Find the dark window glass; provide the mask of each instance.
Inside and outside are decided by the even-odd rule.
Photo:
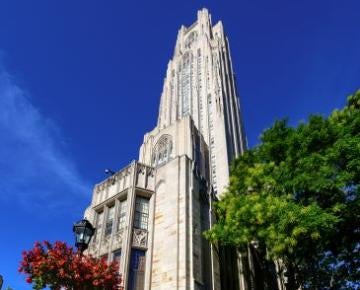
[[[113,261],[116,261],[114,262],[120,263],[121,255],[121,250],[117,250],[113,252]]]
[[[135,228],[147,230],[148,224],[149,201],[148,199],[141,197],[136,197],[135,214],[134,222],[134,226]]]
[[[131,254],[130,266],[129,273],[128,290],[143,290],[144,288],[145,265],[145,251],[142,250],[132,249]]]
[[[119,268],[118,268],[120,272],[120,268],[121,253],[121,249],[118,250],[114,251],[113,254],[113,261],[118,263],[119,267]]]

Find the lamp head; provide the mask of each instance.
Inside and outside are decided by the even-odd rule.
[[[82,219],[82,220],[78,222],[73,225],[73,231],[75,235],[75,245],[81,253],[88,248],[88,246],[93,235],[95,231],[95,229],[90,222],[86,219]]]

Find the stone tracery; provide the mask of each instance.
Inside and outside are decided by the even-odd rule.
[[[172,140],[171,136],[166,134],[161,136],[155,146],[153,150],[153,155],[152,160],[153,166],[160,165],[165,163],[170,159],[173,145],[172,144]]]

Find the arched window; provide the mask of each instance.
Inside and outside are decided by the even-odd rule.
[[[160,165],[165,163],[170,159],[172,151],[172,140],[170,135],[163,135],[156,144],[153,151],[153,155],[152,160],[153,166],[155,166]]]
[[[192,31],[187,38],[185,42],[185,46],[186,48],[190,48],[193,43],[197,40],[198,35],[196,31]]]

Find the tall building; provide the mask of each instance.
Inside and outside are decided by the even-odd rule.
[[[196,22],[188,27],[182,26],[179,31],[173,56],[168,65],[161,98],[157,125],[152,131],[145,134],[143,143],[140,148],[139,159],[95,186],[91,203],[84,216],[89,219],[97,229],[88,251],[93,255],[119,261],[119,271],[123,278],[123,288],[129,290],[142,289],[207,289],[216,290],[221,289],[220,274],[220,265],[223,261],[219,255],[219,249],[210,245],[201,233],[210,228],[214,219],[211,212],[212,202],[221,196],[229,180],[229,163],[245,149],[245,137],[241,120],[239,102],[228,42],[221,21],[212,26],[211,17],[205,8],[198,12]]]

